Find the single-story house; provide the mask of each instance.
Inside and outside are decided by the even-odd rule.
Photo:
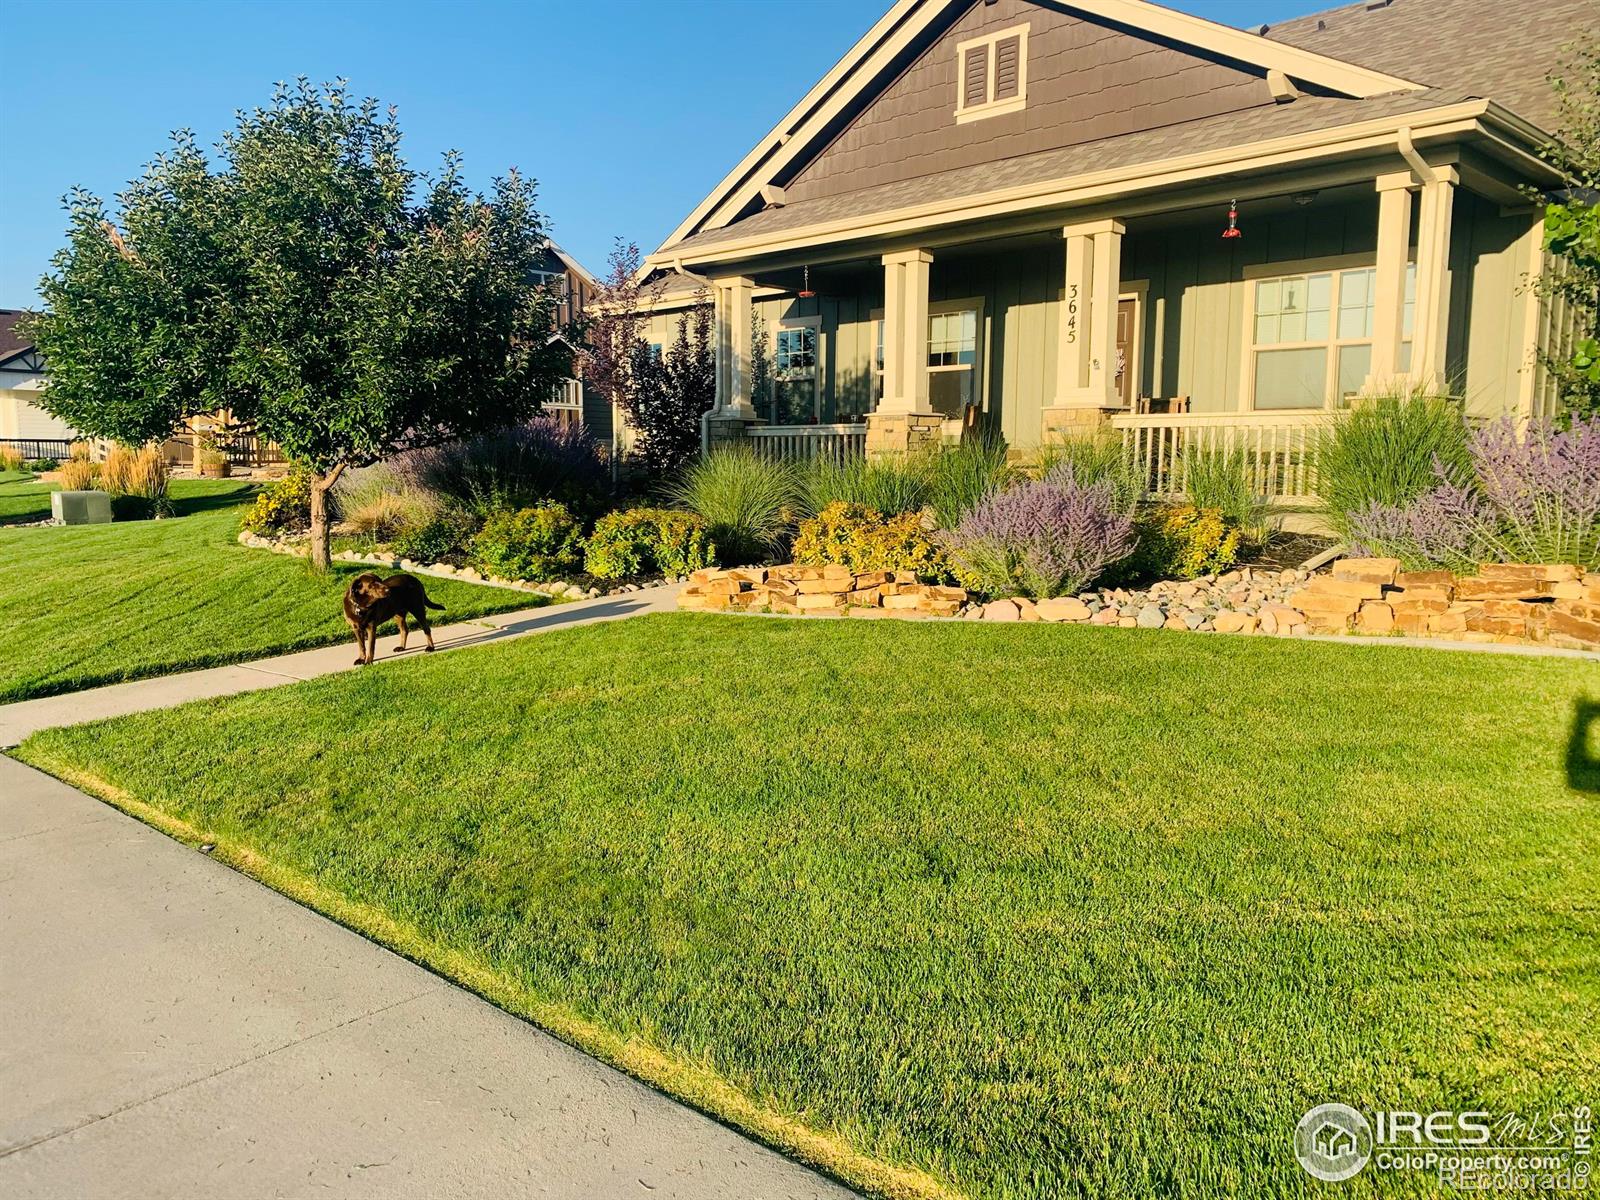
[[[677,314],[702,293],[716,304],[719,356],[717,406],[705,418],[708,442],[733,437],[903,450],[982,422],[1023,448],[1063,431],[1109,423],[1159,455],[1176,429],[1229,429],[1258,447],[1292,446],[1312,424],[1363,393],[1414,385],[1448,390],[1475,416],[1549,414],[1557,401],[1534,352],[1570,335],[1569,321],[1529,291],[1529,280],[1554,267],[1541,246],[1542,211],[1528,191],[1563,184],[1542,156],[1558,114],[1549,80],[1571,38],[1595,27],[1595,0],[1369,0],[1245,31],[1141,0],[899,0],[712,190],[645,262],[655,286],[647,338],[667,342]],[[751,394],[752,330],[764,330],[773,386]]]
[[[67,445],[79,436],[71,426],[46,412],[37,402],[46,380],[45,366],[32,341],[20,333],[18,325],[24,315],[22,310],[0,309],[0,445],[17,450],[27,459],[64,457]]]

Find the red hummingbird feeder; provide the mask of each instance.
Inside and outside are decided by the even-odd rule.
[[[802,288],[797,294],[800,298],[811,298],[817,294],[811,289],[809,281],[809,264],[804,266],[804,280]]]
[[[1230,203],[1228,214],[1228,225],[1221,235],[1223,239],[1238,239],[1243,237],[1242,233],[1237,224],[1238,215],[1237,200],[1233,199]]]

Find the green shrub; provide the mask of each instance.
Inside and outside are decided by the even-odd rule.
[[[789,533],[799,493],[795,469],[788,464],[758,455],[752,450],[740,447],[715,450],[692,463],[669,495],[675,504],[702,517],[723,562],[733,565],[752,562],[780,553]]]
[[[23,464],[26,470],[33,473],[40,473],[54,471],[60,467],[60,460],[53,458],[41,458]]]
[[[1452,478],[1468,478],[1470,469],[1466,426],[1458,406],[1443,397],[1420,395],[1380,395],[1336,416],[1317,438],[1317,488],[1329,522],[1342,537],[1352,536],[1352,518],[1371,509],[1374,504],[1402,507],[1436,486],[1435,462]]]
[[[929,581],[949,578],[949,568],[943,549],[922,526],[920,515],[912,511],[887,517],[873,509],[840,501],[827,505],[821,513],[800,523],[792,554],[796,562],[816,566],[840,563],[854,572],[908,570]]]
[[[586,544],[584,567],[591,576],[611,580],[657,574],[680,576],[713,565],[716,553],[703,521],[698,515],[680,510],[655,508],[637,508],[606,515],[597,522]]]
[[[491,514],[469,544],[468,553],[471,564],[487,574],[515,580],[546,580],[574,574],[581,568],[583,550],[582,525],[562,503],[551,503],[534,507]]]
[[[1033,473],[1040,478],[1059,475],[1068,467],[1077,486],[1089,488],[1104,481],[1109,487],[1115,511],[1127,515],[1134,513],[1147,492],[1147,481],[1125,448],[1119,434],[1113,430],[1102,430],[1091,433],[1069,436],[1047,442],[1038,449],[1031,464]]]
[[[468,548],[479,528],[475,515],[463,508],[452,506],[435,508],[418,523],[404,526],[390,541],[390,550],[400,557],[423,563],[444,562],[459,565],[466,561]]]
[[[1020,472],[1009,460],[1006,443],[1003,438],[989,436],[966,441],[937,453],[930,460],[927,502],[941,528],[953,529],[968,512],[988,497],[1017,481]]]
[[[1182,468],[1188,503],[1199,510],[1217,510],[1229,524],[1238,528],[1246,541],[1260,546],[1270,539],[1269,498],[1255,491],[1252,478],[1254,461],[1250,453],[1242,448],[1226,449],[1206,449],[1188,446],[1183,453]]]
[[[244,530],[260,535],[308,531],[310,524],[311,477],[307,472],[296,469],[262,489],[242,518],[241,525]]]
[[[1141,577],[1190,579],[1231,569],[1237,561],[1242,538],[1240,529],[1228,521],[1220,510],[1213,508],[1201,509],[1191,505],[1160,507],[1142,516],[1137,522],[1138,544],[1131,561],[1132,570]]]
[[[851,457],[840,460],[820,457],[805,465],[801,473],[801,488],[804,510],[814,517],[833,503],[845,503],[871,509],[888,516],[921,511],[929,500],[933,454],[906,455],[902,454],[873,458]]]

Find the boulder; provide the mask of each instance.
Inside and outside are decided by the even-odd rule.
[[[1016,604],[1009,599],[997,599],[985,604],[983,608],[983,619],[990,621],[1020,621],[1020,612]]]
[[[1077,622],[1089,620],[1095,615],[1087,605],[1078,599],[1067,597],[1059,597],[1037,601],[1034,606],[1039,619],[1051,622]],[[1103,608],[1102,612],[1110,612],[1115,617],[1113,610]]]

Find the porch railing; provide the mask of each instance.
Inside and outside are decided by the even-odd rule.
[[[1112,416],[1112,426],[1121,432],[1124,445],[1149,482],[1150,495],[1163,499],[1180,499],[1187,493],[1186,454],[1192,452],[1242,452],[1255,492],[1276,501],[1306,502],[1316,498],[1316,455],[1319,431],[1326,425],[1330,415],[1322,410],[1305,412],[1218,414],[1123,414]]]
[[[70,439],[0,438],[0,446],[20,453],[25,460],[53,459],[64,460],[68,458],[70,453]]]
[[[808,461],[818,458],[827,458],[840,461],[865,454],[867,426],[863,423],[795,426],[755,426],[748,433],[757,452],[786,461]]]

